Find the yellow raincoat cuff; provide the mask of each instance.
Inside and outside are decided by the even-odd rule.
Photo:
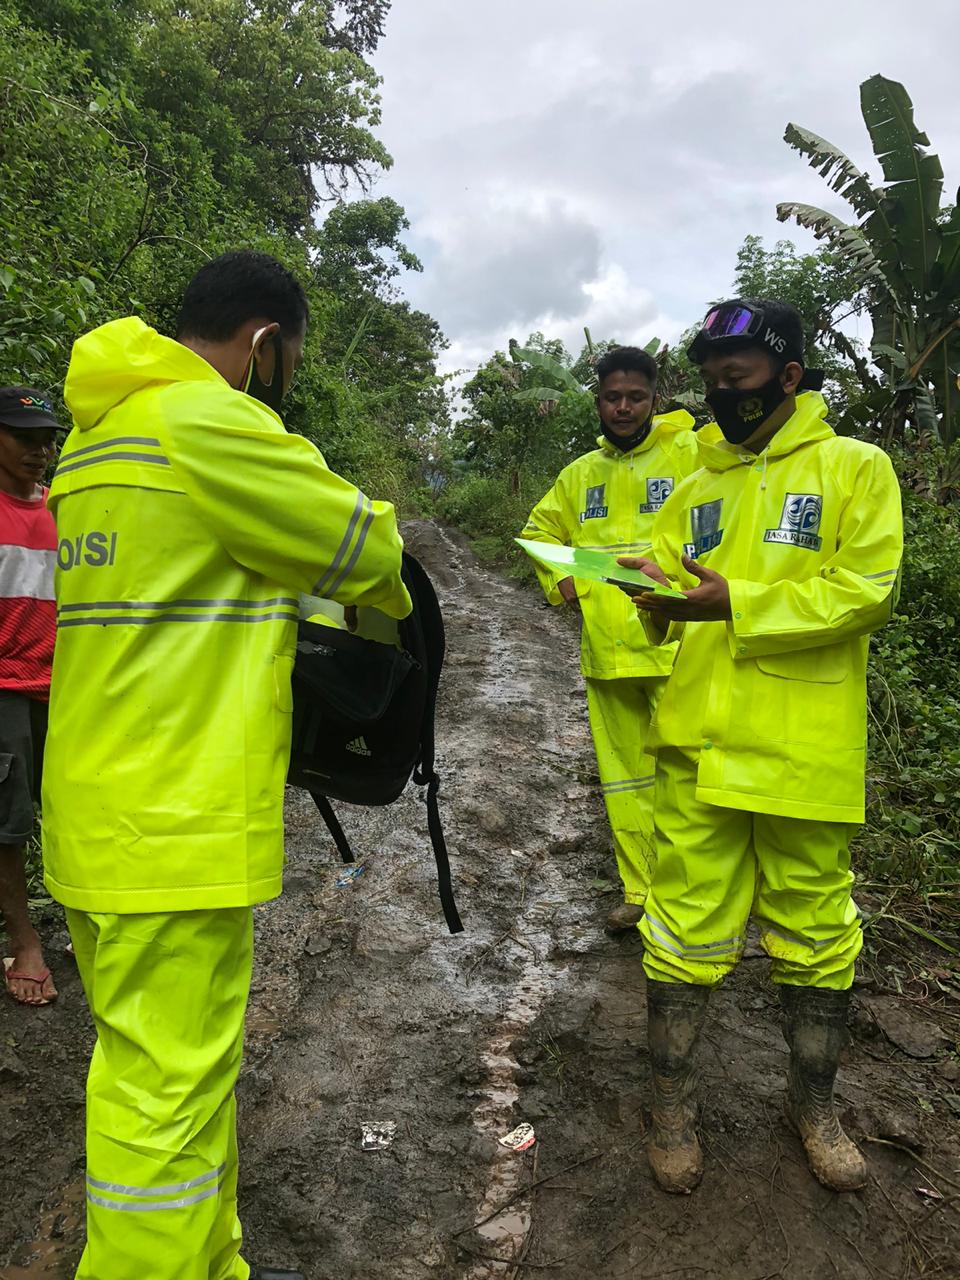
[[[749,584],[742,580],[728,579],[728,584],[731,612],[731,617],[725,624],[730,653],[734,660],[755,656],[751,651],[749,600]]]

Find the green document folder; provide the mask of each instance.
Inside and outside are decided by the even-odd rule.
[[[626,568],[618,564],[616,555],[601,551],[544,543],[516,538],[517,544],[532,557],[550,569],[577,578],[603,582],[616,586],[631,596],[646,592],[662,597],[684,599],[683,594],[663,586],[640,571]]]

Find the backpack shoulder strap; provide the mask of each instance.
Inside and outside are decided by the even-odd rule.
[[[438,801],[439,779],[434,771],[427,785],[428,826],[437,867],[439,897],[449,932],[454,934],[464,931],[454,898],[448,854],[441,822]]]
[[[403,563],[405,580],[414,597],[428,663],[428,685],[421,729],[420,757],[413,773],[414,784],[427,787],[428,827],[437,867],[439,897],[450,934],[462,933],[463,927],[454,898],[449,860],[440,816],[438,798],[440,779],[435,768],[435,713],[438,688],[445,652],[445,637],[442,614],[432,582],[417,560],[404,552]]]
[[[316,792],[310,793],[318,810],[323,818],[344,863],[352,863],[356,860],[345,834],[326,796]]]

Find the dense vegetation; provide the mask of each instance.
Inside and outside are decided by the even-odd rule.
[[[0,380],[35,383],[57,396],[74,338],[98,322],[133,312],[168,332],[183,285],[205,258],[237,245],[267,248],[307,280],[313,317],[305,366],[289,408],[289,425],[317,440],[332,466],[409,510],[434,503],[490,554],[508,559],[510,540],[564,463],[592,445],[597,429],[591,386],[593,363],[610,341],[647,341],[652,335],[614,334],[573,356],[540,333],[491,357],[463,388],[464,411],[451,427],[450,403],[435,364],[445,342],[434,320],[406,303],[396,287],[399,272],[420,265],[404,243],[405,211],[388,197],[369,198],[370,181],[392,163],[378,138],[378,80],[372,64],[391,0],[0,0],[0,225]],[[823,244],[806,254],[785,240],[768,249],[753,235],[744,240],[730,283],[736,292],[785,296],[799,307],[810,335],[809,361],[826,369],[834,422],[889,449],[903,481],[909,539],[897,620],[874,640],[870,680],[871,722],[870,822],[862,847],[873,875],[936,894],[960,869],[960,728],[958,603],[960,599],[960,392],[960,207],[942,202],[943,168],[916,124],[904,87],[876,75],[860,88],[863,114],[885,181],[876,187],[839,149],[804,127],[788,125],[785,139],[850,201],[849,224],[810,206],[783,204],[778,212],[814,230]],[[661,364],[661,400],[699,410],[697,378],[682,353],[650,341]],[[870,318],[874,337],[869,351],[853,341],[843,323],[854,312]]]
[[[434,321],[403,302],[393,283],[400,268],[420,269],[402,241],[407,224],[402,208],[389,198],[334,202],[348,188],[361,195],[391,160],[373,132],[379,120],[376,74],[371,65],[390,0],[353,0],[337,5],[310,0],[0,0],[0,226],[0,365],[3,377],[33,383],[54,393],[61,384],[73,339],[98,322],[132,312],[168,332],[185,283],[207,257],[238,246],[266,248],[298,271],[308,283],[313,322],[308,340],[308,359],[289,410],[290,425],[318,440],[332,465],[384,496],[403,500],[420,484],[420,441],[447,424],[447,407],[434,362],[444,342]]]

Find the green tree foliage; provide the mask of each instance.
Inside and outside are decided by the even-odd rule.
[[[331,205],[322,226],[314,220],[323,202],[349,182],[361,185],[391,161],[372,131],[379,118],[376,74],[367,59],[382,31],[389,2],[325,4],[308,0],[0,0],[0,227],[0,380],[33,382],[55,393],[63,378],[73,339],[95,323],[133,312],[169,333],[185,283],[205,259],[229,248],[250,247],[271,251],[308,281],[313,323],[309,340],[310,362],[291,407],[290,424],[315,438],[343,470],[390,497],[409,495],[417,483],[419,434],[430,423],[444,425],[444,402],[434,363],[444,341],[433,319],[408,307],[395,287],[398,271],[419,265],[401,241],[407,225],[402,209],[390,199]]]
[[[835,251],[824,245],[811,253],[801,253],[791,241],[782,239],[766,250],[761,236],[747,236],[738,253],[733,291],[743,297],[774,298],[791,303],[801,313],[807,344],[806,357],[808,365],[825,371],[825,394],[831,407],[832,421],[841,421],[851,405],[876,386],[865,351],[840,328],[843,321],[863,311],[867,304],[859,272]]]
[[[960,695],[955,674],[960,664],[960,536],[956,512],[905,490],[905,551],[902,592],[893,622],[873,636],[868,677],[870,721],[868,784],[868,824],[860,842],[865,869],[874,876],[927,893],[960,880],[960,816],[955,799],[960,789]]]
[[[784,137],[850,204],[856,219],[850,224],[816,207],[789,202],[777,206],[780,220],[792,218],[810,229],[850,266],[865,293],[873,325],[872,356],[876,368],[875,389],[854,411],[862,427],[879,421],[884,440],[935,441],[947,450],[960,434],[960,399],[955,388],[960,359],[960,207],[942,204],[943,171],[939,158],[928,150],[929,140],[914,122],[912,103],[903,85],[876,74],[860,86],[861,110],[884,181],[876,186],[838,147],[807,129],[790,123]],[[943,493],[960,486],[960,464],[955,453],[944,474]]]

